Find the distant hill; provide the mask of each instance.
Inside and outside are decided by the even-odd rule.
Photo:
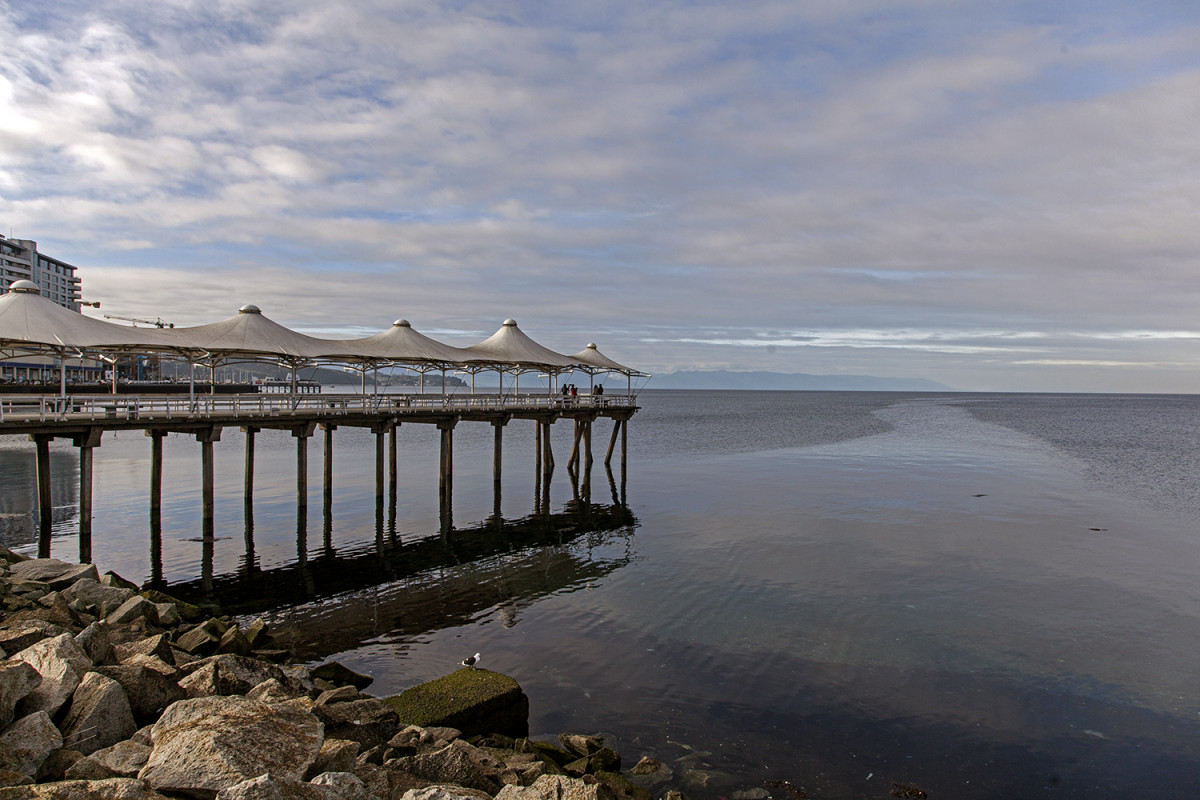
[[[646,388],[663,389],[826,390],[833,391],[954,391],[951,387],[935,381],[919,378],[892,378],[861,375],[824,375],[796,373],[710,371],[681,371],[667,374],[656,374]]]

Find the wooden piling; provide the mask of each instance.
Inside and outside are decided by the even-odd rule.
[[[36,444],[36,475],[38,499],[39,523],[38,558],[49,558],[53,516],[49,446],[52,436],[40,434],[36,434],[31,437]]]
[[[150,476],[150,511],[152,515],[161,514],[163,451],[163,441],[167,434],[165,430],[152,429],[145,432],[152,440],[151,451]]]
[[[90,428],[84,433],[74,437],[74,443],[79,449],[79,563],[91,563],[92,559],[91,539],[92,535],[93,464],[94,447],[99,446],[103,428]]]
[[[330,516],[332,505],[333,481],[333,432],[337,426],[331,423],[321,423],[324,430],[323,455],[323,509],[326,517]]]

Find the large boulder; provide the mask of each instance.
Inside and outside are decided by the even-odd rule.
[[[132,590],[104,585],[88,577],[84,577],[77,580],[69,586],[60,591],[68,603],[77,601],[89,609],[95,609],[91,613],[103,615],[119,607],[135,594]]]
[[[97,672],[88,672],[72,696],[71,706],[61,725],[65,747],[79,751],[86,755],[131,737],[137,729],[128,697],[118,682]]]
[[[486,793],[464,787],[449,785],[435,785],[422,788],[408,790],[402,795],[400,800],[490,800],[490,796]]]
[[[39,619],[14,619],[15,615],[0,623],[0,646],[6,653],[13,654],[25,649],[39,641],[69,632],[69,628]]]
[[[217,800],[352,800],[342,795],[338,787],[327,785],[315,785],[284,777],[270,774],[264,774],[223,789],[216,795]]]
[[[439,784],[455,784],[493,794],[500,789],[501,783],[498,777],[505,766],[488,753],[462,740],[455,740],[439,750],[396,760],[388,764],[412,775]]]
[[[130,741],[123,741],[97,751],[78,760],[65,771],[65,778],[70,779],[99,780],[116,777],[135,778],[147,761],[151,751],[150,747]]]
[[[172,703],[186,698],[187,694],[171,676],[169,672],[153,668],[142,663],[131,663],[113,666],[101,666],[94,668],[96,672],[114,680],[121,685],[129,699],[131,710],[136,720],[143,723],[155,720],[162,711]],[[143,659],[150,660],[154,657],[143,656]]]
[[[0,736],[0,768],[10,770],[26,776],[34,777],[43,763],[50,754],[63,746],[62,736],[46,712],[39,711],[22,718],[13,723]]]
[[[99,573],[93,564],[71,564],[54,559],[32,559],[12,564],[10,568],[12,576],[17,579],[39,581],[47,584],[51,590],[57,591],[65,589],[81,579],[88,579],[99,582]]]
[[[173,657],[170,642],[170,637],[165,634],[157,634],[145,638],[116,645],[115,652],[117,660],[123,664],[140,655],[147,655],[156,657],[166,662],[173,662]]]
[[[586,783],[580,779],[559,775],[544,775],[528,787],[506,785],[495,796],[495,800],[616,800],[616,796],[612,789],[603,783]]]
[[[16,660],[0,662],[0,730],[13,721],[16,704],[40,684],[43,679],[34,666],[25,661]]]
[[[101,664],[110,663],[114,657],[114,653],[110,627],[102,621],[94,622],[74,637],[76,642],[85,652],[93,664]]]
[[[68,632],[53,638],[40,641],[15,654],[12,658],[32,665],[42,677],[42,681],[18,704],[18,713],[23,715],[42,710],[53,716],[78,687],[83,674],[92,667],[92,663],[85,652]]]
[[[307,694],[312,688],[312,681],[298,675],[296,670],[275,665],[252,658],[233,654],[221,654],[187,666],[191,673],[178,682],[190,697],[244,695],[256,686],[270,679],[274,679],[296,695]]]
[[[240,697],[203,697],[177,702],[170,706],[151,730],[153,750],[139,777],[157,789],[200,797],[212,797],[221,790],[264,774],[299,781],[316,759],[323,741],[323,725],[309,714],[281,705],[273,706]]]
[[[112,778],[103,780],[68,780],[19,788],[29,790],[30,794],[4,795],[2,800],[70,800],[169,800],[139,780],[124,778]]]
[[[364,751],[386,744],[401,728],[396,712],[385,703],[375,698],[366,698],[359,700],[314,706],[312,713],[325,725],[325,732],[328,737],[353,741],[358,743]]]
[[[401,723],[427,727],[452,727],[461,730],[464,736],[493,733],[522,737],[528,734],[528,699],[517,682],[512,678],[489,670],[465,668],[438,679],[413,687],[398,695],[386,698],[385,702],[397,711]]]

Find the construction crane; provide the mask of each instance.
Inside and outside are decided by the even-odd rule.
[[[172,323],[168,323],[160,318],[156,318],[153,320],[142,319],[108,314],[104,314],[104,319],[114,319],[126,321],[133,323],[133,327],[137,327],[139,323],[153,326],[157,328],[173,328],[176,326]]]

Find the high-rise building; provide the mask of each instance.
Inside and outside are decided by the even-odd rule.
[[[75,311],[80,311],[80,279],[75,275],[76,267],[63,261],[38,252],[37,243],[31,240],[13,239],[0,236],[0,290],[6,291],[13,282],[24,279],[33,281],[40,288],[41,294],[58,304]]]

